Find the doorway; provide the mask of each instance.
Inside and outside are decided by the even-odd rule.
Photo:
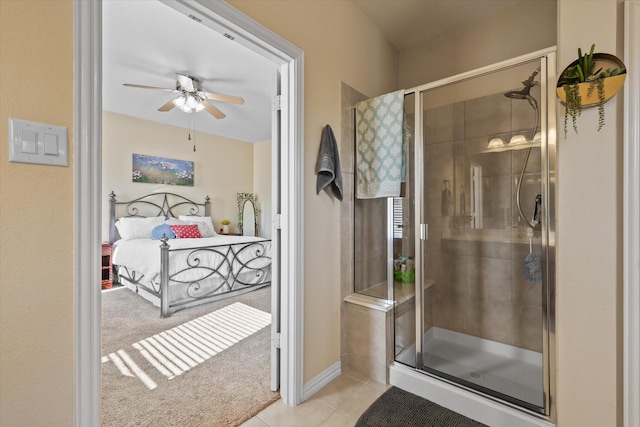
[[[76,328],[76,423],[80,425],[100,425],[100,290],[92,287],[82,287],[82,283],[97,283],[99,275],[99,255],[101,198],[101,70],[101,2],[74,2],[75,114],[74,174],[75,222],[74,261]],[[302,401],[302,304],[301,277],[302,217],[302,170],[295,165],[302,164],[302,118],[303,92],[302,88],[303,52],[223,2],[207,3],[178,1],[164,2],[187,15],[197,17],[205,25],[223,34],[233,36],[238,42],[274,62],[280,71],[282,93],[280,99],[281,111],[279,124],[281,147],[280,189],[281,209],[277,213],[280,226],[278,233],[281,258],[279,303],[281,307],[281,329],[278,336],[281,362],[280,381],[281,397],[286,404],[295,405]]]

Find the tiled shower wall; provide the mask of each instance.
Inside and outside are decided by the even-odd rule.
[[[426,275],[435,281],[431,303],[434,326],[448,329],[537,351],[542,351],[542,285],[529,283],[523,276],[523,259],[529,252],[529,245],[515,205],[516,187],[526,150],[486,153],[489,136],[498,133],[507,133],[507,142],[511,132],[534,128],[534,111],[526,101],[507,99],[501,93],[427,110],[425,116],[425,204],[429,234],[426,257]],[[471,163],[482,166],[483,212],[483,230],[470,230],[469,208],[470,204],[469,189],[461,186],[469,182],[469,171]],[[540,186],[540,148],[533,148],[524,177],[521,197],[523,210],[529,219],[533,211],[534,200]],[[447,214],[443,192],[446,185],[445,181],[449,181],[453,202],[453,212]],[[470,237],[474,232],[479,234],[488,229],[494,238]],[[532,249],[540,251],[539,242],[540,232],[535,232],[537,243]],[[520,243],[507,243],[512,238],[519,239]]]

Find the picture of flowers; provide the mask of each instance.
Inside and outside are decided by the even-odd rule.
[[[132,154],[132,181],[134,182],[194,186],[194,163],[190,161],[186,161],[139,154]]]

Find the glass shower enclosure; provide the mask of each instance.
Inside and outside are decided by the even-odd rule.
[[[405,103],[408,126],[408,173],[399,198],[355,202],[356,257],[378,250],[376,268],[356,267],[356,282],[373,284],[361,292],[394,300],[394,361],[417,371],[513,407],[544,417],[554,417],[551,399],[555,389],[554,308],[555,244],[555,53],[549,52],[524,56],[406,91]],[[375,223],[385,231],[358,246],[358,234]]]

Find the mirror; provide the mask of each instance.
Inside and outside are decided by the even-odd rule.
[[[246,236],[256,236],[256,224],[249,221],[244,221],[243,223],[242,234]],[[247,219],[250,218],[255,217],[255,212],[254,205],[251,201],[247,200],[244,204],[243,213],[243,218]]]
[[[245,236],[258,236],[257,216],[259,211],[256,207],[257,197],[252,193],[237,193],[237,199],[239,211],[238,218],[238,224],[241,234]]]

